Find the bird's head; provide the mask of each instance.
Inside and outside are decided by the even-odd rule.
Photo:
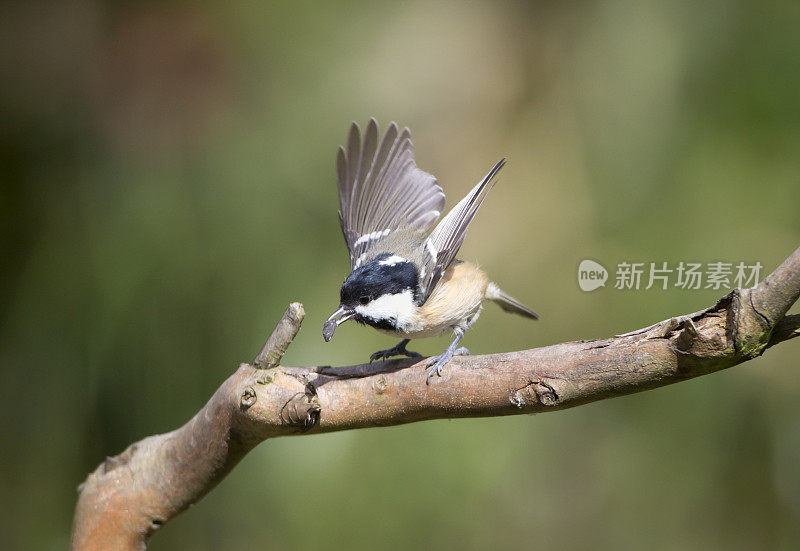
[[[331,340],[337,325],[351,319],[383,329],[395,329],[412,315],[417,307],[415,301],[419,294],[419,281],[417,269],[414,263],[397,255],[385,253],[351,272],[342,284],[340,292],[340,307],[328,318],[323,327],[323,336],[326,342]]]

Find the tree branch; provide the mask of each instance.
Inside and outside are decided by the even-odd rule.
[[[300,303],[291,304],[253,365],[244,364],[221,385],[209,401],[186,425],[170,433],[148,437],[102,463],[80,487],[73,528],[72,550],[142,550],[155,530],[204,496],[256,445],[266,439],[279,436],[401,424],[429,419],[509,415],[551,411],[658,387],[728,368],[763,354],[767,348],[800,335],[800,315],[785,316],[800,294],[800,247],[754,289],[736,289],[705,310],[672,318],[633,332],[603,340],[577,341],[517,352],[454,358],[431,386],[425,385],[424,362],[407,359],[344,367],[293,368],[277,366],[305,316]]]

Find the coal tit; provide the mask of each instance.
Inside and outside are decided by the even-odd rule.
[[[376,119],[370,119],[362,141],[359,125],[352,123],[346,147],[339,148],[336,164],[340,205],[340,223],[350,255],[351,272],[341,286],[339,307],[324,324],[323,335],[326,342],[331,339],[337,326],[350,319],[403,339],[395,347],[372,354],[371,361],[399,355],[421,357],[405,348],[411,339],[435,336],[452,331],[456,337],[444,352],[428,361],[427,384],[434,373],[441,376],[442,367],[455,355],[469,354],[468,350],[458,347],[464,333],[480,316],[483,300],[492,300],[505,310],[538,320],[536,313],[503,291],[476,265],[455,258],[465,238],[467,228],[492,186],[492,180],[506,163],[504,158],[437,224],[445,203],[445,195],[433,176],[417,168],[409,130],[392,123],[379,142]]]

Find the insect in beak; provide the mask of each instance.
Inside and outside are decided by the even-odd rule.
[[[327,343],[330,341],[338,325],[348,320],[355,315],[355,311],[352,309],[341,305],[328,319],[323,326],[323,337]]]

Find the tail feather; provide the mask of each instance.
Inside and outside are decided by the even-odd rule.
[[[539,319],[539,315],[498,287],[495,283],[490,282],[487,288],[486,298],[495,302],[505,311],[521,315],[533,319]]]

